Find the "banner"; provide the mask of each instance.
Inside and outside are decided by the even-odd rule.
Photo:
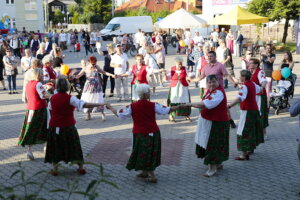
[[[212,0],[212,5],[231,5],[232,4],[232,0]]]
[[[296,46],[296,54],[300,54],[300,15],[298,19],[298,25],[297,34],[296,38],[297,36],[297,40],[295,41],[297,41]]]
[[[249,2],[251,0],[232,0],[232,4],[244,4]]]

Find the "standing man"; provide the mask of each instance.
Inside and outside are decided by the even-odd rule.
[[[45,49],[47,54],[49,54],[51,52],[52,48],[52,39],[51,39],[47,37],[43,38],[45,39]]]
[[[225,32],[225,28],[222,28],[220,33],[219,34],[219,39],[222,40],[226,41],[227,33]]]
[[[235,79],[229,74],[228,73],[225,67],[222,63],[218,62],[217,63],[216,54],[214,51],[210,51],[209,53],[208,51],[208,64],[206,65],[204,70],[198,78],[189,81],[196,82],[198,82],[205,78],[206,77],[213,74],[216,75],[219,85],[224,88],[224,77],[231,82],[235,86],[237,86],[237,80],[233,80]],[[236,128],[236,124],[234,122],[230,117],[230,120],[231,128]],[[229,116],[231,115],[230,114],[228,110]]]
[[[242,34],[241,35],[241,31],[238,31],[238,35],[236,41],[237,45],[238,43],[239,53],[239,57],[242,57],[243,53],[243,46],[242,46],[244,38]]]
[[[195,35],[193,39],[195,44],[201,43],[203,45],[205,43],[204,38],[198,33],[200,32],[195,32]]]
[[[60,46],[62,50],[68,49],[67,48],[67,34],[63,32],[65,31],[61,30],[61,33],[59,35]]]
[[[160,36],[156,36],[156,40],[154,44],[154,53],[156,56],[156,61],[158,65],[159,69],[164,69],[165,67],[165,50],[161,40],[161,37]],[[164,87],[163,84],[162,74],[159,74],[159,79],[161,80],[159,80],[162,87]]]
[[[215,51],[216,49],[219,45],[218,43],[219,37],[219,32],[218,34],[219,30],[220,29],[215,29],[211,34],[211,38],[213,43],[213,47]]]
[[[15,34],[12,37],[11,41],[10,39],[10,46],[13,50],[13,52],[14,56],[19,57],[21,59],[22,57],[20,51],[21,45],[21,41],[19,37],[17,37],[19,36]]]
[[[122,75],[126,74],[129,68],[129,64],[127,56],[125,53],[123,53],[121,44],[117,44],[116,47],[116,52],[112,57],[111,61],[110,66],[114,68],[115,80],[115,86],[118,99],[119,97],[118,101],[119,103],[122,99],[127,100],[128,98],[128,82],[127,77],[123,77]],[[123,96],[121,93],[121,88],[123,88]]]

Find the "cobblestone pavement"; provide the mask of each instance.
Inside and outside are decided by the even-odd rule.
[[[158,184],[149,184],[135,178],[136,172],[126,170],[125,165],[130,153],[132,138],[131,131],[132,123],[130,119],[122,121],[107,111],[107,121],[103,122],[99,114],[94,114],[91,121],[85,121],[84,113],[76,113],[77,124],[85,159],[90,161],[103,163],[105,173],[111,176],[106,178],[118,185],[118,190],[104,183],[99,190],[100,199],[153,199],[157,200],[198,199],[299,199],[300,166],[297,158],[295,134],[299,130],[297,118],[290,118],[289,114],[285,111],[276,116],[273,109],[270,114],[270,126],[268,130],[268,140],[257,148],[250,161],[244,162],[235,161],[234,157],[238,155],[236,144],[236,130],[232,129],[230,135],[230,159],[224,163],[224,170],[220,171],[216,177],[207,178],[202,176],[206,169],[202,160],[196,158],[195,153],[194,134],[197,121],[198,110],[194,109],[192,113],[192,123],[179,118],[177,123],[168,122],[167,116],[157,116],[157,121],[162,133],[162,165],[156,169]],[[0,91],[0,183],[7,185],[16,183],[17,178],[9,179],[10,175],[17,169],[17,163],[21,162],[26,170],[26,175],[30,176],[40,170],[50,170],[51,166],[43,162],[44,155],[43,150],[43,145],[35,145],[32,150],[36,158],[33,162],[26,159],[26,149],[17,146],[18,135],[23,121],[25,105],[21,101],[21,94],[15,95],[8,95],[6,91]],[[79,178],[81,188],[85,189],[90,181],[94,178],[97,170],[94,166],[86,166],[88,173],[84,176],[76,175],[74,167],[61,168],[61,175],[57,177],[43,174],[38,175],[35,180],[47,180],[45,189],[40,192],[41,196],[50,199],[66,199],[65,195],[58,193],[47,193],[48,190],[59,188],[66,188],[67,182]],[[158,96],[153,96],[152,100],[161,103],[166,104],[168,88],[158,87]],[[79,66],[79,58],[74,58],[72,54],[68,52],[65,62],[74,67]],[[190,89],[192,102],[199,102],[199,90],[192,85]],[[114,98],[105,98],[117,108],[127,105],[128,102],[117,103]],[[227,92],[229,101],[233,99],[236,93],[235,89],[230,86]],[[299,82],[296,86],[295,96],[291,103],[300,96]],[[232,113],[236,123],[238,122],[238,110],[236,106]],[[174,55],[169,55],[167,59],[167,66],[172,66]],[[17,83],[19,92],[21,90],[23,77],[19,75]],[[237,73],[240,68],[240,58],[234,58]],[[300,65],[296,63],[295,72],[300,77]],[[278,65],[283,56],[277,55],[276,64]],[[28,191],[38,191],[37,187],[31,186]],[[79,196],[74,196],[70,199],[84,199]],[[295,56],[295,60],[299,60],[300,56]],[[135,61],[130,58],[130,65]],[[104,61],[100,61],[101,66]]]

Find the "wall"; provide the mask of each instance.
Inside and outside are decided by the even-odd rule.
[[[261,31],[260,38],[265,41],[266,41],[270,38],[272,41],[276,40],[279,42],[281,42],[283,34],[284,28],[284,24],[280,24],[267,28],[269,27],[265,27],[261,29]],[[240,29],[245,38],[249,38],[250,36],[255,39],[257,37],[256,26],[254,25],[244,25],[240,27],[242,29]],[[296,42],[295,32],[295,28],[294,27],[290,27],[288,28],[288,32],[287,41],[290,42]]]

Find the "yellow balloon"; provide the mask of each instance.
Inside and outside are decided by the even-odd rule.
[[[64,65],[61,66],[60,70],[61,74],[62,74],[66,76],[68,75],[69,70],[69,66],[64,64]]]
[[[182,39],[181,41],[180,39],[179,44],[181,47],[185,47],[186,46],[184,41]]]

